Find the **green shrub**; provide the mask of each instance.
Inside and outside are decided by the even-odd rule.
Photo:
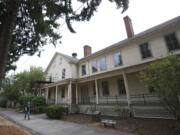
[[[45,101],[45,97],[41,96],[36,96],[38,97],[34,97],[32,100],[31,105],[34,107],[45,106],[46,105]]]
[[[44,106],[39,106],[35,107],[32,107],[31,110],[32,113],[37,114],[45,113],[46,107]]]
[[[48,106],[46,109],[46,114],[49,118],[54,119],[59,118],[67,112],[67,108],[62,106],[52,105],[53,106]]]
[[[0,101],[0,107],[4,107],[5,108],[7,104],[7,102],[8,102],[6,98],[1,98]]]
[[[20,105],[25,106],[29,100],[30,102],[30,104],[35,96],[29,94],[25,96],[21,96],[19,100]]]

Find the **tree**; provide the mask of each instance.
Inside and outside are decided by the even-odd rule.
[[[71,25],[71,21],[89,21],[94,14],[100,4],[103,0],[78,0],[74,1],[70,0],[0,0],[0,68],[0,87],[1,85],[2,79],[4,75],[5,67],[7,71],[8,70],[14,68],[13,62],[18,60],[23,54],[27,54],[32,55],[36,52],[41,52],[40,48],[47,43],[51,43],[55,45],[57,40],[61,37],[60,33],[53,31],[59,27],[60,25],[57,20],[61,18],[65,19],[67,26],[71,32],[75,32]],[[108,1],[116,3],[118,8],[123,8],[123,13],[128,7],[128,0],[110,0]],[[73,6],[79,3],[83,4],[82,8],[80,12],[76,12]]]
[[[18,88],[14,83],[12,79],[13,78],[6,78],[4,83],[3,88],[4,92],[3,90],[3,96],[8,100],[11,102],[14,102],[15,105],[18,101],[21,94],[20,93],[19,89]]]
[[[168,109],[178,120],[180,122],[180,80],[180,58],[177,56],[171,56],[164,59],[151,64],[146,68],[146,70],[141,73],[142,78],[144,79],[148,87],[152,87],[159,96],[161,101],[166,104],[165,105],[166,109]]]
[[[16,75],[15,74],[15,79],[14,84],[16,85],[23,95],[25,95],[25,93],[29,93],[35,95],[37,95],[39,90],[40,90],[43,85],[44,84],[40,84],[36,82],[39,81],[44,81],[45,79],[45,75],[42,69],[43,68],[37,67],[32,67],[31,66],[30,71],[25,71]]]

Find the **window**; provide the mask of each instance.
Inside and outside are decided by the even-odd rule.
[[[62,70],[62,79],[64,79],[66,74],[66,69],[64,67]]]
[[[62,63],[62,58],[59,58],[59,65],[63,64]]]
[[[94,73],[98,71],[97,68],[97,62],[96,61],[92,61],[91,63],[92,69],[92,73]]]
[[[108,96],[109,94],[109,89],[108,82],[107,81],[103,81],[102,84],[102,90],[103,94],[102,92],[103,96]]]
[[[96,87],[94,82],[93,84],[93,94],[95,97],[96,93]]]
[[[140,47],[141,55],[143,59],[146,58],[151,57],[152,56],[150,48],[148,43],[147,42],[140,45]]]
[[[123,95],[126,94],[126,88],[125,90],[124,80],[122,79],[118,79],[117,81],[119,93],[119,95]]]
[[[114,66],[118,66],[122,65],[122,61],[121,57],[120,52],[118,52],[114,54]]]
[[[100,69],[101,71],[106,70],[106,58],[104,57],[100,59]]]
[[[62,87],[61,90],[61,98],[64,98],[65,96],[65,87]]]
[[[86,75],[86,65],[83,65],[81,66],[82,70],[82,75]]]
[[[167,35],[166,34],[165,39],[166,43],[169,50],[170,51],[175,50],[180,48],[180,46],[176,37],[175,33],[172,33]]]
[[[54,60],[53,64],[53,68],[57,67],[56,66],[56,62]]]

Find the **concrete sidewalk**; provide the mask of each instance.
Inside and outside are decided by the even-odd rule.
[[[17,123],[17,124],[22,126],[26,128],[39,135],[134,135],[132,134],[126,133],[118,131],[102,129],[100,128],[91,127],[87,126],[64,121],[58,120],[51,120],[47,118],[45,114],[37,115],[31,115],[31,120],[24,120],[24,115],[23,113],[13,112],[15,111],[0,110],[0,115],[12,121]]]

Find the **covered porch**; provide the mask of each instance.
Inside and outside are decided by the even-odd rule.
[[[43,88],[46,99],[47,104],[56,104],[69,105],[73,104],[86,105],[94,104],[99,105],[121,105],[130,107],[132,105],[159,105],[160,101],[158,97],[154,92],[153,89],[149,89],[145,87],[145,83],[141,80],[139,72],[140,73],[144,68],[144,66],[140,66],[132,68],[131,68],[124,70],[117,70],[110,72],[108,72],[87,77],[76,80],[74,79],[67,79],[59,82],[53,83],[47,85]]]

